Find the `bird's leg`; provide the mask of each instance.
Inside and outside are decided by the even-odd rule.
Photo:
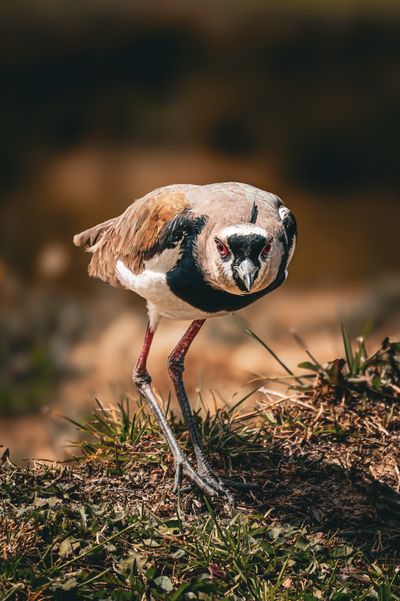
[[[161,410],[153,392],[151,385],[151,378],[147,370],[147,359],[154,335],[154,331],[149,324],[147,328],[143,345],[139,358],[133,373],[133,380],[142,396],[146,399],[160,427],[163,432],[174,457],[176,469],[175,482],[175,486],[174,490],[178,490],[183,474],[186,474],[202,491],[211,496],[215,496],[219,492],[195,471],[189,461],[180,448],[164,414]]]
[[[183,382],[184,360],[192,342],[205,322],[205,320],[194,320],[168,358],[168,370],[170,374],[185,421],[188,427],[190,437],[192,441],[199,468],[204,467],[208,470],[211,469],[207,460],[201,447],[198,433],[194,419],[184,386]]]
[[[177,396],[183,415],[188,427],[189,433],[194,449],[197,461],[199,475],[221,494],[231,498],[229,493],[225,489],[222,481],[213,471],[207,459],[201,446],[197,429],[185,389],[183,381],[184,361],[187,352],[194,339],[206,320],[195,320],[189,327],[175,348],[170,355],[168,361],[168,369],[175,388]]]
[[[201,446],[198,432],[187,396],[183,381],[184,361],[186,355],[194,339],[206,320],[195,320],[189,327],[175,348],[170,355],[168,361],[168,369],[175,388],[176,393],[183,415],[188,427],[189,433],[194,449],[197,461],[199,474],[212,484],[220,493],[227,494],[223,485],[226,484],[229,488],[244,489],[254,489],[259,487],[254,484],[250,484],[243,482],[237,482],[224,478],[220,477],[214,473],[204,452]]]

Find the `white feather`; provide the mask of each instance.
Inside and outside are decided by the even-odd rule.
[[[116,276],[123,287],[137,293],[148,301],[150,319],[157,323],[157,315],[167,317],[174,319],[189,320],[207,318],[215,316],[227,314],[227,311],[222,311],[218,313],[210,313],[199,310],[177,297],[170,289],[167,283],[166,274],[148,269],[146,269],[139,274],[135,274],[124,264],[122,260],[118,260],[116,264]]]
[[[160,254],[153,257],[147,261],[145,261],[145,265],[146,269],[157,272],[166,273],[175,267],[180,257],[181,251],[181,247],[179,243],[176,247],[172,248],[166,249]]]
[[[284,206],[281,206],[278,210],[279,215],[282,221],[285,219],[285,218],[289,213],[290,212],[288,208]]]
[[[246,223],[241,223],[243,224],[238,224],[226,227],[220,230],[220,234],[225,237],[225,239],[233,235],[246,235],[257,234],[262,236],[266,236],[266,230],[263,228],[254,224]]]

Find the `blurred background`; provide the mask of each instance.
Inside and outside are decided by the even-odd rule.
[[[341,319],[354,337],[369,327],[371,348],[386,335],[396,338],[400,333],[399,230],[400,144],[400,14],[398,2],[343,0],[282,2],[240,1],[165,2],[41,0],[35,3],[3,2],[0,7],[0,67],[2,90],[0,153],[0,444],[11,449],[11,457],[63,458],[70,433],[58,412],[77,419],[90,412],[95,396],[107,405],[127,396],[136,399],[129,375],[141,345],[145,324],[145,305],[135,295],[111,288],[86,276],[89,257],[71,245],[72,234],[122,212],[132,201],[156,187],[172,183],[208,183],[218,181],[245,181],[280,195],[299,218],[299,243],[286,285],[235,318],[210,320],[193,346],[185,376],[194,402],[199,390],[206,401],[219,404],[241,396],[252,374],[282,373],[271,357],[243,332],[246,323],[293,368],[305,357],[288,330],[295,328],[322,362],[343,355],[339,333]],[[154,345],[150,365],[156,387],[166,399],[171,388],[166,374],[165,360],[187,323],[163,322]]]

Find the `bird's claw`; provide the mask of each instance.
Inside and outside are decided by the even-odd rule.
[[[207,478],[216,479],[221,487],[225,486],[233,490],[239,490],[243,491],[248,490],[256,490],[260,489],[260,485],[253,483],[249,483],[240,481],[236,481],[220,476],[213,471],[206,457],[202,454],[197,460],[198,472]]]
[[[175,479],[173,492],[176,494],[181,490],[181,484],[184,474],[191,479],[193,484],[197,486],[204,493],[213,497],[224,497],[232,504],[234,504],[234,498],[228,489],[241,491],[252,490],[256,490],[260,488],[258,484],[235,481],[227,478],[221,477],[214,473],[209,465],[198,464],[198,469],[195,470],[185,455],[175,460]]]
[[[175,460],[175,479],[173,492],[176,494],[179,492],[181,483],[184,475],[190,478],[195,485],[206,494],[212,497],[224,497],[232,504],[235,502],[229,490],[226,489],[221,479],[209,471],[196,471],[187,458],[184,456]]]

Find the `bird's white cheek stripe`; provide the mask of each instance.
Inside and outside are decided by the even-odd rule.
[[[239,223],[241,224],[237,224],[223,228],[220,232],[221,236],[227,238],[233,235],[242,235],[257,234],[262,236],[266,236],[267,232],[264,228],[253,224],[243,223]]]

